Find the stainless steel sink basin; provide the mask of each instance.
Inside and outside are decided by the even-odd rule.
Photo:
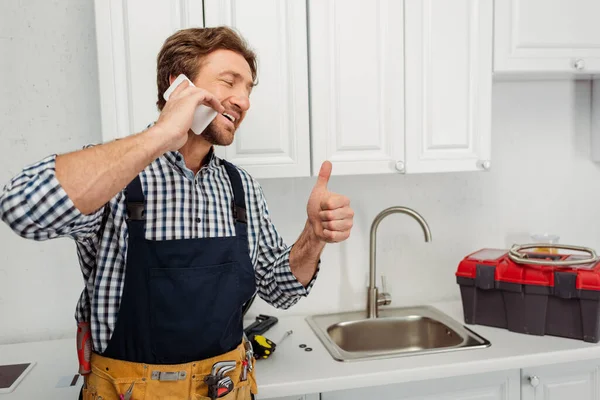
[[[367,318],[365,311],[359,311],[311,316],[306,319],[308,323],[335,360],[347,361],[405,356],[481,348],[490,346],[490,342],[433,307],[427,306],[400,308],[380,308],[378,318]]]

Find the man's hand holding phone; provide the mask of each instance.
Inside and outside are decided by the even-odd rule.
[[[199,136],[217,115],[217,113],[223,113],[225,109],[214,95],[203,89],[194,86],[192,82],[184,75],[180,74],[163,95],[166,102],[155,126],[162,134],[170,138],[166,151],[172,151],[177,150],[183,146],[186,142],[188,137],[188,131],[191,130]]]

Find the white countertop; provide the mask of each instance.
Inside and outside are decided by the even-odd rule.
[[[469,324],[470,329],[492,342],[490,347],[434,354],[366,361],[338,362],[333,359],[302,317],[284,317],[264,335],[278,343],[285,331],[292,329],[294,333],[279,345],[271,358],[256,362],[260,399],[404,382],[512,369],[589,359],[600,359],[600,345],[576,340],[547,336],[540,337],[513,333],[506,330]],[[0,346],[0,364],[28,362],[32,360],[38,363],[12,394],[0,394],[0,399],[7,400],[42,398],[46,400],[55,399],[76,399],[80,385],[64,388],[56,388],[58,381],[67,376],[73,377],[77,370],[77,363],[74,338],[42,342],[26,343]],[[462,308],[460,302],[431,304],[462,324]],[[309,353],[298,346],[303,343],[314,349]]]

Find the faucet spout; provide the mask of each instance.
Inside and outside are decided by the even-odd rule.
[[[385,287],[383,288],[384,292],[378,295],[378,289],[375,283],[376,277],[376,235],[379,224],[384,218],[392,214],[399,213],[408,215],[415,219],[420,225],[423,230],[426,242],[430,242],[432,239],[431,233],[428,225],[424,218],[418,213],[410,208],[399,206],[393,206],[381,211],[372,222],[370,234],[370,256],[369,281],[367,305],[367,318],[378,318],[378,305],[386,305],[391,303],[391,296],[385,292]]]

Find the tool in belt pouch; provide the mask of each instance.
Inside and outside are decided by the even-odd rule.
[[[79,363],[79,374],[84,375],[88,375],[91,371],[91,367],[90,363],[91,355],[91,337],[90,324],[86,322],[82,322],[77,324],[77,352]]]
[[[234,384],[230,377],[224,375],[236,368],[236,361],[222,361],[214,364],[210,375],[206,376],[204,380],[208,387],[208,396],[214,400],[225,396],[234,390]]]

